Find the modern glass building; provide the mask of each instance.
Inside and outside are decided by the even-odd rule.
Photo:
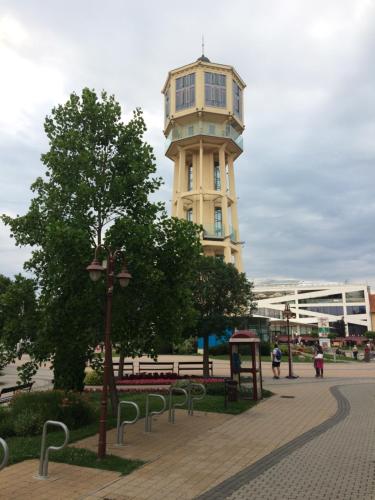
[[[282,314],[286,303],[289,303],[291,311],[296,314],[293,320],[293,331],[298,335],[308,334],[316,327],[322,325],[332,326],[339,320],[344,319],[346,336],[361,336],[371,329],[371,322],[369,292],[368,286],[364,284],[338,284],[295,282],[282,283],[269,281],[269,282],[255,284],[254,291],[258,308],[256,314],[270,319],[272,330],[272,323],[279,324],[283,318]]]

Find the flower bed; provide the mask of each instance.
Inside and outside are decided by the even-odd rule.
[[[160,379],[152,377],[151,379],[130,378],[116,381],[116,385],[119,392],[144,392],[150,390],[146,388],[135,388],[134,386],[154,386],[170,385],[176,383],[176,378],[166,379],[168,378],[160,378]],[[189,376],[180,376],[177,380],[191,380],[196,383],[206,384],[220,383],[224,383],[224,378],[214,377],[209,377],[207,378],[195,376],[187,377]],[[86,386],[84,391],[91,392],[99,392],[103,389],[100,387],[95,387],[91,388]],[[161,388],[158,390],[161,392],[167,392],[167,389]],[[151,389],[154,390],[158,391],[157,387],[156,389]],[[122,386],[128,386],[126,387],[120,387]]]

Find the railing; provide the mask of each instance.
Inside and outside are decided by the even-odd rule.
[[[116,444],[119,446],[124,446],[124,429],[125,425],[130,425],[135,423],[139,420],[140,412],[139,406],[135,402],[129,401],[120,401],[118,405],[117,418],[117,440]],[[134,407],[136,410],[136,417],[132,420],[125,420],[121,422],[121,408],[126,405]]]
[[[147,394],[146,399],[145,423],[145,432],[151,432],[152,424],[152,416],[162,414],[165,410],[167,405],[165,397],[159,394]],[[152,412],[150,414],[149,409],[150,404],[148,400],[152,397],[156,397],[161,399],[163,403],[163,406],[161,410]]]
[[[229,225],[229,235],[225,234],[224,224],[203,224],[203,239],[213,239],[222,240],[227,237],[229,237],[231,241],[236,242],[237,240],[237,233],[233,226]]]
[[[215,123],[202,122],[196,121],[184,126],[174,126],[170,132],[166,140],[165,150],[167,150],[172,142],[198,135],[205,135],[217,137],[229,138],[233,140],[242,151],[243,149],[243,139],[241,134],[237,132],[233,126],[228,124],[224,125]]]
[[[187,390],[183,389],[184,388],[173,387],[171,386],[169,390],[169,412],[168,419],[169,423],[175,423],[175,411],[176,407],[182,407],[189,403],[189,398]],[[173,393],[177,394],[181,394],[185,395],[185,400],[182,402],[173,404]]]
[[[3,450],[3,459],[1,463],[0,464],[0,471],[4,468],[5,468],[8,463],[9,457],[9,449],[7,444],[4,439],[0,438],[0,445],[2,446]]]
[[[188,387],[188,415],[192,416],[194,412],[194,401],[199,401],[203,399],[206,395],[206,389],[204,385],[203,384],[195,383],[191,383]],[[201,389],[202,393],[195,396],[192,395],[192,391],[196,388]]]
[[[67,444],[69,440],[69,431],[67,427],[63,422],[49,420],[44,423],[42,436],[41,451],[39,467],[39,472],[38,479],[46,479],[48,476],[48,467],[49,451],[57,451],[63,449]],[[65,440],[61,446],[49,446],[46,450],[46,443],[47,429],[48,425],[59,427],[63,429],[65,433]]]

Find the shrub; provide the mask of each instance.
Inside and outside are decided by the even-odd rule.
[[[229,355],[229,344],[228,342],[224,342],[226,343],[219,344],[215,346],[209,348],[209,354],[214,356],[217,355]]]
[[[41,413],[29,409],[25,409],[17,414],[14,419],[13,424],[14,433],[18,436],[34,435],[41,434],[44,422]]]
[[[84,384],[90,386],[103,385],[103,373],[98,372],[93,370],[87,373],[84,380]]]
[[[3,438],[9,437],[13,435],[14,435],[13,424],[13,422],[10,411],[6,408],[4,408],[0,407],[0,437]]]
[[[270,344],[267,342],[261,342],[260,347],[260,352],[262,356],[270,356],[271,352]]]
[[[33,421],[30,425],[30,433],[37,426],[39,415],[42,424],[47,420],[56,420],[64,422],[70,428],[76,428],[93,422],[95,418],[95,413],[87,400],[81,395],[74,393],[65,393],[62,391],[38,391],[18,394],[11,400],[10,408],[11,414],[15,423],[18,416],[20,420],[18,424],[19,433],[23,425],[26,428],[24,422],[26,414],[30,416]]]

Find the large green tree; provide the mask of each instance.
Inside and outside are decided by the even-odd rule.
[[[193,286],[193,293],[194,307],[197,313],[197,321],[193,330],[196,336],[203,337],[204,353],[203,352],[204,376],[209,376],[209,335],[224,336],[228,328],[233,328],[240,324],[246,316],[250,316],[255,308],[255,304],[253,300],[252,285],[246,278],[245,274],[239,272],[233,264],[228,264],[217,258],[201,256],[196,272],[196,279]]]
[[[80,96],[73,93],[65,104],[54,108],[45,122],[45,129],[49,142],[49,151],[41,157],[46,170],[44,178],[39,178],[31,185],[35,196],[26,215],[13,218],[3,215],[3,221],[9,225],[18,245],[29,245],[33,247],[32,257],[24,266],[35,274],[40,293],[39,301],[42,318],[38,341],[41,351],[45,356],[52,354],[55,388],[82,390],[85,363],[93,347],[103,338],[105,289],[103,283],[93,284],[89,281],[85,268],[92,259],[94,246],[101,244],[125,248],[129,266],[134,278],[126,291],[116,290],[115,298],[114,337],[132,353],[138,350],[153,353],[162,324],[161,312],[166,305],[159,303],[159,284],[170,280],[173,307],[180,304],[180,309],[172,314],[183,316],[182,298],[186,298],[186,291],[172,284],[173,265],[179,264],[178,272],[189,281],[189,266],[180,264],[189,252],[193,255],[199,252],[196,227],[166,219],[161,204],[149,202],[149,196],[160,187],[161,180],[155,177],[155,160],[152,149],[144,140],[145,124],[140,110],[135,111],[131,120],[125,124],[121,121],[121,109],[115,98],[103,92],[100,96],[86,88]],[[169,268],[160,255],[163,245],[170,259]],[[164,314],[164,321],[168,326],[169,316]],[[162,294],[163,300],[168,294],[165,289]],[[159,318],[154,315],[156,309],[160,311]],[[144,282],[145,290],[140,286],[138,282]]]

